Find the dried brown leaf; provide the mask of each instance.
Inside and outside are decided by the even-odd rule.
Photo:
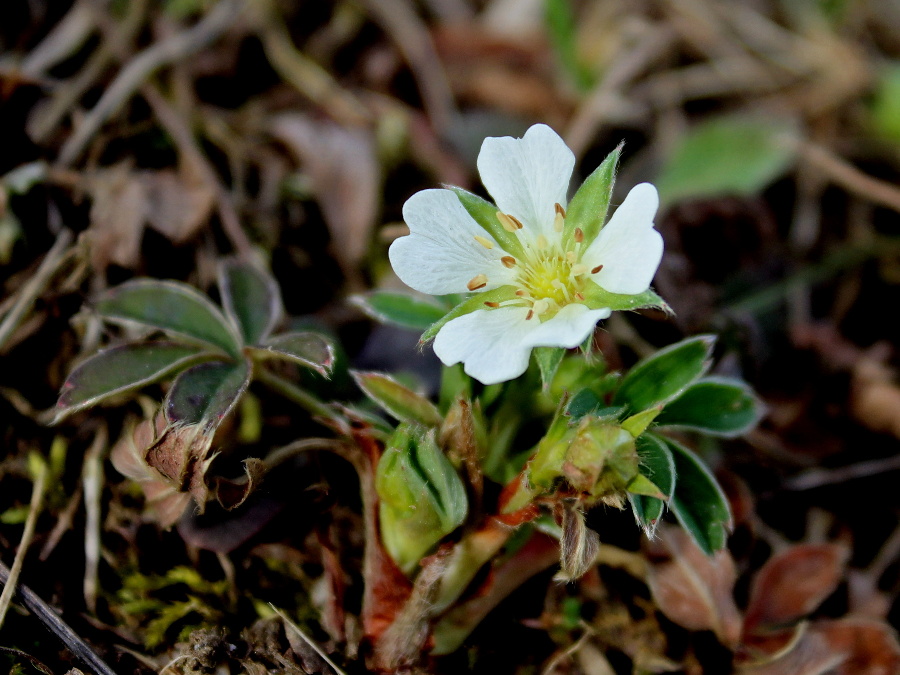
[[[900,643],[894,630],[884,622],[858,618],[846,618],[833,621],[820,621],[814,625],[813,630],[823,637],[832,650],[846,654],[847,658],[834,675],[894,675],[900,671]]]
[[[771,558],[754,578],[744,626],[745,635],[763,633],[789,625],[806,616],[834,591],[844,574],[849,552],[845,546],[838,544],[805,544],[794,546]]]
[[[89,180],[88,189],[92,198],[90,222],[91,259],[94,269],[102,273],[110,263],[133,269],[139,260],[144,223],[150,210],[149,197],[145,186],[126,163],[96,172]]]
[[[154,421],[145,420],[125,430],[122,436],[111,451],[111,461],[118,472],[139,483],[146,497],[148,509],[155,515],[155,520],[164,528],[171,527],[180,517],[190,501],[190,495],[177,489],[174,484],[149,465],[145,459],[146,452],[164,428],[165,422],[162,416],[158,416]]]
[[[358,265],[367,252],[376,220],[379,198],[380,171],[371,134],[364,129],[343,127],[329,122],[313,120],[301,114],[291,113],[275,117],[270,126],[271,133],[292,151],[309,177],[331,235],[333,253],[350,279],[358,275]]]
[[[733,647],[738,643],[741,631],[741,618],[732,596],[736,573],[734,562],[727,550],[720,551],[711,557],[704,554],[683,530],[670,527],[661,530],[658,543],[668,555],[669,559],[651,564],[648,576],[648,585],[661,611],[674,622],[690,630],[712,630],[723,644]]]

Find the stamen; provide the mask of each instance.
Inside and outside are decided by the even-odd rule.
[[[575,264],[577,257],[574,251],[567,251],[566,254],[567,261],[571,264]]]
[[[516,264],[516,259],[511,256],[503,256],[500,260],[503,265],[508,268],[513,268]]]
[[[482,274],[479,274],[474,277],[467,283],[467,287],[469,291],[474,291],[481,288],[485,287],[487,285],[488,279],[486,275]]]
[[[557,203],[555,203],[555,211],[557,215],[562,217],[564,219],[566,216],[566,212],[564,208],[561,204]]]
[[[488,307],[491,308],[499,308],[500,304],[497,302],[496,302],[487,301],[483,303]]]
[[[533,311],[539,315],[544,313],[549,310],[550,304],[547,300],[542,298],[536,301],[533,306]]]
[[[505,230],[511,233],[523,228],[522,223],[513,216],[499,211],[495,215]]]
[[[577,276],[585,274],[589,270],[586,266],[582,264],[576,264],[571,267],[571,272],[573,276]]]
[[[515,295],[519,297],[523,297],[527,296],[527,292],[521,289],[520,289],[515,292]]]
[[[576,228],[574,232],[574,239],[576,243],[582,243],[584,240],[584,234],[582,228]]]
[[[543,234],[539,234],[537,238],[536,243],[537,248],[543,250],[548,247],[548,242],[546,238]]]
[[[602,270],[604,266],[601,264],[591,269],[591,274],[595,274]]]
[[[579,292],[575,292],[577,293],[574,293],[573,298],[578,301],[581,302],[585,300],[585,298],[583,294]]]
[[[534,311],[533,310],[529,310],[526,316],[526,320],[528,320],[532,319],[534,315]]]
[[[487,249],[492,249],[494,245],[493,242],[484,237],[479,235],[475,235],[474,238],[476,241]]]
[[[557,232],[562,232],[564,228],[564,216],[558,210],[554,219],[554,230]],[[555,206],[559,207],[559,203]]]

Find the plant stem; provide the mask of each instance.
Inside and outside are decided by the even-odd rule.
[[[258,368],[255,372],[255,379],[310,412],[313,416],[330,420],[339,419],[336,411],[313,395],[290,381],[263,368]]]

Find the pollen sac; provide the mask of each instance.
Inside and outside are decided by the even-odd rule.
[[[483,288],[487,285],[488,279],[486,275],[482,274],[478,274],[470,280],[467,284],[467,289],[470,291],[474,291]]]

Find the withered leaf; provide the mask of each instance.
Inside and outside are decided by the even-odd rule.
[[[794,546],[771,558],[754,578],[743,632],[748,635],[780,628],[793,623],[809,614],[827,597],[833,592],[843,576],[849,552],[845,546],[838,544],[804,544]]]
[[[668,559],[651,564],[648,576],[648,585],[660,609],[669,619],[690,630],[712,630],[724,645],[734,647],[738,642],[741,631],[741,618],[732,595],[736,574],[734,562],[727,550],[718,551],[712,556],[708,556],[698,548],[686,532],[673,527],[665,527],[660,530],[660,536],[656,544],[668,555]]]

